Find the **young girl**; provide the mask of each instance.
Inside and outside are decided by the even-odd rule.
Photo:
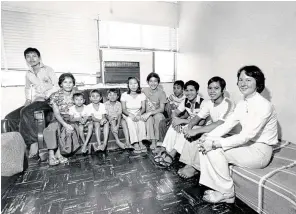
[[[100,151],[98,150],[104,151],[107,145],[108,136],[109,132],[109,125],[107,122],[106,116],[107,112],[106,111],[104,103],[100,103],[102,96],[100,91],[96,89],[95,89],[90,92],[90,98],[91,104],[87,105],[86,110],[91,117],[95,127],[95,132],[97,140],[97,145],[95,149],[95,151]],[[103,145],[101,142],[101,132],[100,127],[104,125],[104,136]]]
[[[147,139],[151,141],[152,142],[151,147],[150,147],[152,151],[154,151],[156,147],[156,142],[159,141],[159,125],[161,120],[165,119],[164,115],[163,115],[165,104],[167,101],[165,92],[158,87],[160,82],[160,78],[158,74],[156,73],[150,73],[147,77],[147,82],[149,86],[149,88],[143,89],[143,93],[145,94],[147,98],[146,103],[146,113],[141,116],[142,120],[146,121],[147,135]]]
[[[146,138],[146,131],[145,122],[141,120],[141,116],[145,111],[145,103],[146,97],[141,91],[139,80],[135,77],[129,77],[128,80],[128,91],[122,94],[121,99],[123,115],[127,123],[129,131],[130,139],[131,143],[134,144],[134,154],[138,154],[142,152],[147,152],[147,148],[143,145],[142,141]]]

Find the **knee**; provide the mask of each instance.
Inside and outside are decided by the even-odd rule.
[[[31,113],[34,113],[32,112],[31,112],[29,106],[25,106],[25,107],[21,109],[20,113],[21,117],[24,116],[26,116],[30,114]]]
[[[93,123],[91,122],[88,123],[88,128],[91,129],[93,128]]]
[[[154,115],[155,122],[156,121],[158,121],[158,123],[164,119],[164,115],[162,113],[158,113]]]
[[[151,116],[147,119],[146,123],[148,124],[152,124],[150,125],[154,124],[154,120],[155,122],[154,117],[155,116]]]

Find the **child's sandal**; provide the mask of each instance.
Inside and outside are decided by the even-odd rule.
[[[68,162],[68,159],[62,156],[61,155],[58,159],[61,164],[64,164]]]

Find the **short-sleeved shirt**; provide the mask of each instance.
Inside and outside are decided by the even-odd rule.
[[[54,71],[51,67],[44,65],[41,61],[40,64],[40,70],[36,75],[33,71],[32,67],[30,65],[29,71],[26,72],[25,87],[25,91],[26,99],[32,100],[33,101],[37,98],[42,98],[47,99],[52,93],[57,91],[59,90],[58,81],[58,80]]]
[[[106,108],[107,115],[112,117],[116,117],[120,114],[122,114],[122,107],[120,102],[116,101],[114,105],[110,103],[112,102],[108,101],[104,103]]]
[[[196,101],[193,105],[188,99],[187,97],[179,106],[178,109],[180,112],[186,111],[185,110],[187,111],[189,115],[189,119],[191,119],[196,116],[199,112],[201,107],[201,105],[204,99],[197,95]],[[193,107],[191,106],[194,105]]]
[[[49,104],[52,108],[53,104],[56,104],[59,110],[60,114],[68,114],[69,112],[69,108],[74,105],[73,99],[72,98],[75,91],[73,90],[69,99],[66,99],[66,96],[64,94],[63,89],[61,89],[51,95]]]
[[[81,112],[78,112],[75,105],[73,107],[72,105],[69,109],[69,115],[73,116],[75,118],[79,118],[88,116],[88,114],[86,110],[86,105],[83,105],[83,108]]]
[[[183,96],[179,98],[174,95],[176,94],[171,94],[167,99],[170,104],[173,104],[178,107],[182,102],[183,101],[184,101],[186,97],[183,93]]]
[[[143,92],[146,96],[147,97],[146,102],[146,111],[148,112],[153,111],[159,108],[160,108],[160,104],[164,104],[167,103],[166,95],[164,91],[159,88],[155,89],[157,91],[153,92],[150,88],[143,88],[142,90]]]
[[[221,103],[215,107],[214,104],[211,100],[207,100],[202,102],[201,108],[198,114],[196,115],[199,117],[205,119],[209,116],[211,117],[212,122],[216,122],[220,120],[225,121],[225,120],[233,111],[235,106],[233,102],[228,98],[225,97]]]
[[[94,108],[93,103],[90,103],[90,104],[86,106],[86,110],[85,111],[87,112],[88,116],[94,116],[95,118],[100,120],[104,114],[107,114],[105,106],[103,103],[99,103],[99,109],[97,110]]]
[[[141,102],[146,100],[146,97],[144,93],[141,93],[139,94],[135,97],[132,96],[126,92],[124,92],[121,97],[121,101],[126,102],[126,107],[128,112],[137,115],[139,113],[142,106]]]

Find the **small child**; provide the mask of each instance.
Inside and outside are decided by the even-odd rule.
[[[107,93],[108,101],[104,103],[106,108],[107,115],[107,119],[109,122],[111,127],[111,131],[113,134],[117,144],[121,149],[132,148],[132,147],[129,142],[129,138],[128,131],[126,123],[122,118],[122,108],[121,104],[118,100],[120,93],[121,92],[117,89],[109,89]],[[126,145],[119,140],[118,133],[120,123],[124,123],[122,125],[125,136],[126,141]]]
[[[184,92],[184,83],[182,80],[178,80],[174,82],[173,89],[173,94],[172,94],[167,98],[168,102],[165,107],[165,111],[167,112],[168,116],[169,117],[165,119],[161,121],[160,120],[159,131],[160,132],[159,141],[157,142],[157,146],[161,146],[167,131],[172,121],[172,112],[177,109],[181,102],[185,100],[186,97],[183,92]]]
[[[86,106],[84,104],[85,100],[84,98],[84,94],[81,92],[77,92],[73,94],[73,97],[74,105],[69,108],[70,121],[73,122],[75,122],[78,126],[79,131],[79,135],[83,142],[82,153],[86,153],[86,148],[92,134],[93,128],[93,123],[90,121],[89,120],[88,114],[86,110]],[[84,132],[84,128],[87,124],[88,128],[88,131],[87,136],[85,139]]]
[[[95,148],[94,147],[95,151],[104,151],[107,145],[108,136],[109,130],[109,124],[107,123],[106,114],[107,114],[104,103],[99,102],[102,100],[102,96],[100,91],[97,89],[95,89],[90,92],[90,99],[91,103],[85,107],[87,112],[91,117],[95,128],[95,132],[97,140],[97,144]],[[104,126],[104,136],[103,145],[101,142],[101,132],[100,127]]]

